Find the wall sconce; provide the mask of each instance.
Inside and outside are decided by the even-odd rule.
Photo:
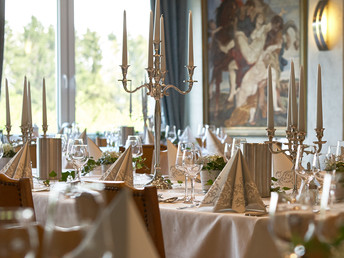
[[[320,0],[317,5],[313,16],[313,31],[316,44],[319,50],[328,50],[328,32],[327,28],[328,22],[328,0]]]

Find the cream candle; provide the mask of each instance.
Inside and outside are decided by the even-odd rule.
[[[123,20],[123,44],[122,49],[123,47],[122,56],[122,66],[127,66],[128,63],[127,58],[127,36],[126,19],[126,12],[124,9]]]
[[[9,92],[8,87],[8,81],[6,78],[6,126],[10,128],[11,126],[10,108]]]
[[[321,74],[321,67],[319,63],[318,68],[317,86],[317,106],[316,111],[317,109],[316,122],[316,129],[322,129],[323,127],[323,122],[322,105],[322,91]]]
[[[298,130],[301,132],[305,132],[306,127],[305,114],[305,104],[304,97],[305,99],[304,78],[304,70],[302,65],[300,68],[299,91],[299,101],[298,126]]]
[[[188,65],[190,66],[194,66],[193,48],[193,36],[192,19],[192,13],[193,12],[189,11],[189,43],[188,47],[189,55],[189,61]]]
[[[268,101],[267,104],[267,123],[268,129],[274,129],[274,116],[273,103],[273,99],[272,82],[271,67],[269,64],[268,71],[268,76],[267,80],[268,88],[267,97]]]
[[[153,14],[151,10],[150,13],[150,19],[149,36],[149,40],[148,45],[149,43],[148,52],[148,69],[153,68]]]

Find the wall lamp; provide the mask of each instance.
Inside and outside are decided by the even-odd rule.
[[[313,32],[316,44],[319,50],[328,50],[328,19],[328,0],[321,0],[317,3],[313,17]]]

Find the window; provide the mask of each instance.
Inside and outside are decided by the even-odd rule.
[[[111,1],[103,0],[96,1],[90,0],[59,0],[55,1],[39,0],[12,0],[6,2],[6,18],[4,64],[3,78],[9,78],[12,125],[12,133],[20,133],[21,110],[23,83],[24,74],[30,79],[33,117],[33,123],[37,125],[41,132],[42,118],[41,104],[42,100],[42,78],[46,77],[49,133],[55,133],[62,122],[77,122],[81,129],[87,128],[88,132],[95,132],[122,125],[133,126],[138,130],[142,130],[142,119],[141,96],[140,91],[131,95],[124,91],[120,81],[122,77],[120,68],[122,47],[123,9],[127,10],[127,19],[129,62],[130,66],[128,78],[132,80],[132,87],[136,87],[143,82],[146,73],[144,69],[147,65],[147,43],[149,24],[150,0]],[[1,126],[5,124],[5,112],[1,112],[0,119]],[[0,101],[1,110],[5,110],[5,101]],[[130,118],[130,105],[133,113]]]

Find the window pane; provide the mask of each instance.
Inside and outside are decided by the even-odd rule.
[[[129,60],[130,65],[128,79],[132,79],[132,88],[136,87],[142,83],[147,65],[147,43],[149,23],[150,0],[136,0],[118,1],[98,0],[95,5],[94,0],[75,0],[74,4],[75,16],[75,27],[76,103],[76,120],[82,128],[87,128],[89,132],[101,131],[109,127],[115,127],[123,125],[135,126],[136,130],[142,130],[142,119],[141,92],[132,93],[132,117],[129,116],[130,102],[130,94],[126,93],[118,80],[122,78],[120,66],[122,58],[122,44],[123,12],[124,8],[127,13],[127,21]]]
[[[4,62],[3,79],[8,77],[9,83],[12,133],[20,133],[22,102],[22,96],[24,77],[26,74],[31,86],[32,112],[33,124],[36,124],[42,133],[42,78],[46,77],[47,97],[47,105],[49,132],[55,133],[57,129],[56,96],[56,69],[55,38],[57,14],[57,6],[56,1],[36,0],[12,0],[6,2],[6,12]],[[5,125],[5,86],[2,89],[1,113],[0,118],[1,127]]]

